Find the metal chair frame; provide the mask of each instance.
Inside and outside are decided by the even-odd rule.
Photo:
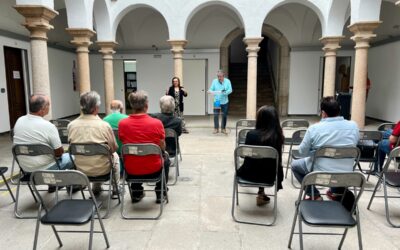
[[[238,133],[241,129],[245,128],[250,129],[254,129],[256,124],[256,120],[252,119],[241,119],[236,122],[235,135],[236,139],[238,137]]]
[[[378,155],[378,144],[382,139],[382,133],[378,131],[367,131],[361,130],[359,133],[359,145],[358,145],[360,148],[360,143],[368,141],[372,141],[373,143],[374,154],[372,158],[364,158],[360,156],[359,163],[357,164],[360,171],[360,172],[364,173],[366,172],[362,170],[360,162],[365,162],[369,163],[369,169],[371,172],[373,168],[375,163],[379,160]],[[367,180],[368,182],[370,175],[370,173],[368,173]],[[379,161],[378,164],[379,166]]]
[[[142,144],[124,144],[122,148],[121,153],[123,155],[124,165],[126,167],[125,161],[125,157],[129,155],[133,156],[137,156],[158,155],[161,161],[161,171],[160,175],[156,178],[148,179],[143,179],[129,178],[133,175],[128,175],[126,171],[124,170],[122,194],[121,216],[123,219],[134,220],[154,220],[158,219],[162,215],[164,204],[164,190],[167,186],[165,173],[164,169],[162,151],[158,145],[149,143],[144,143]],[[145,217],[131,216],[125,213],[124,207],[125,182],[127,185],[132,199],[132,190],[129,184],[132,183],[143,183],[156,182],[160,181],[164,184],[161,187],[161,200],[159,213],[154,217]],[[150,191],[155,191],[153,190],[144,189],[143,192]],[[166,200],[168,204],[168,194],[166,194]]]
[[[90,195],[90,199],[86,200],[84,196],[81,201],[86,203],[90,202],[93,203],[93,208],[90,216],[87,221],[77,224],[70,222],[60,222],[48,224],[48,223],[43,225],[50,225],[61,248],[63,245],[59,233],[89,233],[89,245],[88,249],[92,249],[93,235],[95,233],[102,233],[108,249],[110,246],[107,236],[100,214],[96,199],[90,187],[89,181],[86,175],[79,171],[72,170],[53,171],[49,170],[45,171],[36,171],[32,173],[30,182],[36,195],[39,199],[40,206],[38,211],[36,225],[34,240],[33,249],[37,249],[39,231],[39,227],[43,222],[45,215],[52,212],[54,208],[65,206],[68,207],[68,203],[61,201],[52,208],[48,208],[45,204],[42,197],[35,186],[38,185],[73,186],[71,185],[87,186]],[[87,223],[90,221],[90,231],[74,230],[58,230],[54,227],[57,225],[66,226],[79,226]],[[94,231],[94,224],[95,216],[96,214],[102,231]],[[70,198],[70,200],[73,200],[75,204],[80,201]],[[46,212],[44,216],[42,216],[42,211]]]
[[[357,205],[363,191],[366,180],[363,174],[356,172],[314,172],[307,175],[303,180],[302,184],[296,204],[296,208],[288,244],[288,248],[291,248],[292,239],[294,234],[299,234],[300,249],[303,249],[303,234],[330,235],[342,235],[342,237],[338,249],[341,249],[349,228],[356,226],[357,228],[359,249],[363,249],[362,244],[362,237],[361,233],[359,213]],[[339,206],[328,206],[332,208],[341,209],[340,213],[344,213],[355,221],[355,225],[339,224],[333,225],[324,221],[316,223],[311,223],[306,221],[302,213],[305,206],[320,206],[321,209],[325,207],[321,205],[337,205],[338,201],[322,201],[304,200],[306,194],[305,190],[307,186],[311,186],[316,185],[326,187],[347,187],[345,188],[353,187],[354,189],[355,200],[351,211],[347,211],[343,206],[344,194]],[[303,232],[302,226],[302,222],[309,226],[316,227],[341,228],[345,228],[344,233],[343,234],[335,233]],[[331,209],[329,211],[325,208],[325,213],[335,214],[335,210]],[[298,227],[299,231],[295,233],[295,228],[297,219],[299,224]],[[359,191],[357,195],[357,188],[359,188]]]
[[[305,135],[306,131],[307,130],[298,130],[293,133],[290,145],[289,152],[286,169],[285,177],[286,179],[290,168],[290,165],[293,159],[298,159],[303,158],[299,155],[299,151],[297,149],[293,149],[293,146],[299,146],[301,143]],[[294,179],[293,174],[292,172],[291,178],[291,182],[294,188],[300,188],[300,186],[296,186],[294,182]]]
[[[50,120],[50,122],[56,126],[58,128],[67,128],[68,125],[71,121],[67,119],[53,119],[55,120]]]
[[[179,152],[179,148],[178,137],[176,131],[172,129],[168,128],[166,128],[165,131],[165,140],[167,140],[167,138],[170,138],[174,140],[174,142],[175,152],[168,152],[170,159],[173,158],[173,164],[169,167],[174,166],[176,170],[175,173],[175,177],[174,182],[173,182],[167,185],[171,185],[171,186],[176,184],[179,176],[179,162],[178,158]],[[170,156],[173,155],[173,157]]]
[[[30,156],[51,155],[53,158],[59,170],[60,168],[58,162],[54,153],[54,149],[46,145],[40,144],[20,144],[18,145],[14,145],[12,149],[13,156],[15,160],[20,167],[20,172],[19,176],[17,183],[17,188],[15,200],[14,211],[16,218],[25,219],[33,219],[37,217],[33,216],[22,215],[18,209],[20,192],[21,185],[27,185],[34,199],[35,203],[39,203],[38,202],[37,198],[34,193],[31,185],[28,179],[23,178],[29,178],[32,173],[24,170],[21,166],[18,160],[18,156]],[[37,190],[40,191],[49,191],[47,190]],[[56,199],[58,199],[57,195],[56,191]]]
[[[378,124],[377,131],[386,131],[388,129],[393,129],[395,127],[396,123],[392,123],[391,122],[387,123],[381,123],[379,126]]]
[[[307,120],[303,119],[287,119],[282,122],[281,125],[283,131],[287,130],[291,130],[292,131],[302,129],[300,128],[306,129],[309,127],[309,123]],[[283,147],[286,145],[290,145],[291,143],[292,137],[285,136],[284,144]]]
[[[108,146],[103,144],[91,143],[71,143],[69,147],[69,156],[75,167],[77,170],[76,159],[72,156],[94,156],[99,155],[106,156],[109,164],[110,169],[109,173],[103,176],[96,177],[92,176],[88,176],[89,182],[94,183],[99,183],[110,182],[108,186],[107,209],[105,213],[102,217],[104,219],[108,218],[111,206],[112,186],[113,186],[115,190],[118,190],[118,184],[114,178],[113,159],[112,154]],[[117,195],[118,201],[118,205],[121,201],[120,194]]]
[[[268,146],[259,146],[241,145],[236,148],[234,153],[235,161],[235,172],[233,185],[232,206],[231,213],[234,221],[241,223],[256,225],[271,226],[275,224],[277,216],[277,184],[278,176],[279,154],[276,149]],[[256,195],[257,193],[239,192],[239,186],[244,187],[274,187],[274,193],[269,195],[274,197],[273,217],[271,222],[263,223],[242,220],[237,218],[235,215],[235,207],[239,205],[239,194],[247,194]],[[276,171],[275,181],[272,183],[264,183],[252,182],[248,180],[244,183],[238,179],[237,172],[240,167],[240,162],[239,158],[245,158],[243,157],[258,158],[256,159],[266,158],[275,159],[276,163],[275,167]],[[269,165],[264,167],[270,167]]]
[[[380,198],[384,198],[385,206],[385,213],[387,222],[392,226],[396,228],[400,228],[400,224],[395,224],[390,217],[389,203],[388,198],[400,198],[400,196],[389,196],[387,192],[387,186],[395,188],[400,188],[400,182],[397,180],[400,180],[400,173],[397,169],[390,171],[389,170],[392,161],[396,161],[396,158],[400,157],[400,147],[396,147],[390,152],[388,160],[386,162],[377,182],[367,207],[369,211],[371,206],[374,198],[376,197]],[[376,195],[376,192],[381,183],[383,186],[384,195]],[[391,180],[392,181],[388,181],[388,179]]]
[[[246,137],[248,132],[252,130],[254,130],[254,128],[252,129],[247,128],[239,130],[238,135],[236,138],[236,147],[237,147],[241,145],[245,144]]]
[[[6,177],[5,179],[4,173],[8,171],[8,168],[6,167],[0,167],[0,173],[4,183],[6,185],[6,189],[0,189],[0,191],[8,191],[14,203],[15,201],[16,203],[16,200],[12,191],[8,183]]]

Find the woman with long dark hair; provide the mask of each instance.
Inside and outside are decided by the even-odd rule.
[[[187,97],[187,92],[184,88],[184,87],[180,85],[180,79],[177,77],[173,77],[172,80],[172,84],[167,91],[166,94],[172,96],[175,100],[175,105],[174,116],[181,118],[182,122],[182,132],[184,133],[188,133],[188,131],[185,126],[185,123],[183,115],[184,108],[183,97]]]
[[[283,173],[282,162],[282,147],[284,140],[283,132],[280,123],[279,116],[275,108],[271,106],[263,106],[257,111],[256,122],[256,128],[247,133],[245,144],[247,145],[264,146],[269,146],[275,148],[278,152],[279,156],[278,169],[278,181],[277,179],[278,190],[282,188]],[[246,157],[242,166],[238,170],[238,176],[242,177],[242,178],[257,182],[261,182],[274,183],[276,175],[275,160],[271,159],[254,159]],[[260,186],[256,200],[258,206],[264,205],[269,203],[270,199],[264,192],[264,188]]]

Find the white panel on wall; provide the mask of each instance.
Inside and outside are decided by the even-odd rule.
[[[371,88],[369,92],[369,96],[367,100],[366,111],[367,116],[387,121],[397,122],[400,118],[398,107],[400,107],[400,70],[399,72],[400,64],[400,42],[395,42],[376,47],[372,47],[369,51],[368,62],[368,75],[371,81]]]
[[[320,69],[320,64],[321,56],[323,56],[322,52],[316,51],[293,51],[290,56],[289,96],[288,111],[289,115],[316,115],[318,112],[318,105],[319,93],[318,89]]]
[[[120,100],[125,104],[124,99],[124,75],[123,60],[115,59],[113,62],[114,85],[114,89],[115,99]],[[125,109],[127,107],[124,107],[124,111]]]
[[[206,107],[205,105],[206,85],[206,59],[197,59],[195,60],[183,60],[183,73],[185,81],[185,88],[188,92],[188,97],[190,101],[185,102],[184,109],[184,113],[187,115],[204,115]]]

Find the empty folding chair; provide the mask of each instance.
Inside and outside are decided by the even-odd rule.
[[[35,202],[37,203],[37,199],[33,192],[32,188],[29,182],[30,178],[31,172],[29,172],[29,166],[21,166],[20,161],[20,157],[27,157],[31,159],[31,160],[35,160],[35,157],[40,157],[45,156],[53,158],[59,169],[60,169],[59,165],[54,153],[54,149],[46,145],[40,144],[26,144],[24,145],[14,145],[12,149],[13,156],[20,168],[20,173],[19,178],[17,183],[16,200],[14,207],[14,213],[17,218],[35,218],[35,216],[29,216],[21,214],[18,207],[19,205],[19,201],[20,191],[21,185],[27,185],[33,197]],[[48,191],[47,189],[45,190],[39,190],[42,191]]]
[[[277,214],[277,189],[278,173],[279,155],[276,149],[266,146],[259,146],[241,145],[236,148],[234,153],[235,161],[235,171],[233,187],[232,203],[232,207],[231,212],[233,219],[237,222],[249,224],[270,226],[274,224],[276,220]],[[242,220],[237,218],[235,214],[235,207],[239,205],[239,194],[244,193],[239,191],[239,186],[244,187],[255,187],[253,188],[265,187],[274,188],[274,193],[268,195],[274,197],[273,217],[271,221],[266,223],[262,223],[254,221],[248,221]],[[271,183],[264,183],[256,182],[242,178],[238,173],[240,167],[240,163],[239,158],[243,158],[248,157],[258,159],[271,159],[275,160],[275,165],[269,166],[264,166],[267,168],[276,168],[276,175],[274,181]],[[257,195],[257,193],[245,193],[248,194]]]
[[[67,128],[67,127],[70,122],[70,120],[64,119],[58,119],[54,120],[50,120],[50,122],[54,124],[57,128]]]
[[[290,145],[292,140],[292,135],[289,133],[301,129],[306,129],[309,127],[309,123],[307,120],[303,119],[287,119],[282,122],[281,126],[285,136],[284,145]]]
[[[293,148],[295,146],[299,146],[301,143],[305,135],[306,131],[307,130],[296,130],[292,135],[292,137],[290,145],[288,158],[287,163],[285,178],[287,178],[288,173],[290,166],[291,161],[294,160],[302,158],[299,154],[299,152],[298,150]],[[291,181],[293,186],[296,187],[293,180],[293,176],[292,174]]]
[[[374,165],[378,160],[378,144],[382,139],[382,133],[378,131],[360,131],[359,134],[359,141],[357,146],[360,150],[361,153],[358,165],[360,172],[364,172],[361,167],[361,162],[364,162],[369,163],[369,171],[368,175],[367,180],[369,179],[370,173],[373,169]],[[378,161],[378,165],[379,167],[379,163]]]
[[[109,214],[111,206],[112,186],[114,190],[118,190],[118,184],[114,178],[113,159],[112,154],[108,146],[103,144],[91,143],[71,143],[69,147],[69,152],[71,160],[74,164],[76,169],[80,169],[79,162],[77,165],[77,157],[86,157],[94,159],[94,165],[99,157],[105,157],[107,162],[109,166],[110,171],[106,174],[101,176],[88,176],[89,181],[92,183],[100,183],[109,182],[108,188],[107,205],[107,209],[105,213],[102,218],[107,218]],[[117,196],[119,204],[121,202],[120,195],[117,191]],[[95,165],[92,167],[95,168]]]
[[[9,170],[8,169],[7,167],[0,167],[0,174],[7,189],[0,189],[0,191],[7,191],[8,189],[8,193],[9,192],[11,196],[13,201],[15,202],[16,200],[5,177],[4,174],[5,173]]]
[[[400,173],[395,165],[395,168],[390,169],[391,162],[394,162],[396,158],[400,157],[400,147],[396,147],[390,152],[388,160],[386,162],[377,182],[369,202],[367,209],[370,209],[372,202],[375,197],[384,198],[385,206],[385,210],[387,222],[392,226],[398,228],[400,227],[400,224],[395,224],[390,217],[389,204],[389,198],[400,198],[400,196],[396,196],[388,195],[387,190],[387,186],[396,188],[400,188]],[[383,185],[384,196],[379,196],[375,194],[381,182]]]
[[[236,122],[236,127],[235,134],[236,138],[238,137],[238,133],[240,130],[245,128],[250,129],[254,129],[256,124],[256,120],[248,119],[241,119]]]
[[[174,162],[169,166],[171,167],[175,167],[176,171],[175,172],[175,178],[173,182],[167,185],[175,185],[178,179],[179,173],[179,163],[178,158],[179,150],[178,152],[179,146],[178,141],[178,137],[175,130],[166,127],[165,132],[166,150],[172,160],[171,162]]]
[[[238,136],[236,138],[236,147],[238,147],[240,145],[245,144],[247,133],[252,130],[254,129],[242,129],[238,132]]]
[[[303,249],[303,234],[330,235],[342,235],[342,237],[338,249],[341,249],[349,228],[357,226],[359,249],[362,249],[362,241],[360,223],[359,213],[357,204],[364,189],[365,179],[363,174],[356,172],[313,172],[304,177],[296,204],[296,208],[289,240],[288,248],[291,248],[292,239],[294,234],[299,234],[300,249]],[[341,201],[325,201],[305,200],[305,188],[312,185],[333,188],[345,187],[345,190],[351,187],[354,191],[354,202],[350,210],[346,209],[343,203],[344,202],[346,193],[342,196]],[[303,232],[303,223],[311,227],[345,228],[344,234],[328,232],[323,233],[319,232]],[[298,219],[298,232],[295,232],[295,227]],[[357,195],[357,187],[359,191]]]
[[[161,215],[163,210],[164,204],[164,189],[166,189],[166,178],[164,169],[162,152],[159,146],[154,144],[124,144],[121,151],[124,161],[124,165],[126,168],[126,158],[134,156],[135,157],[143,157],[151,155],[157,155],[160,159],[161,164],[160,165],[161,170],[158,175],[151,178],[143,178],[137,177],[128,173],[125,168],[123,179],[122,197],[121,214],[122,218],[127,219],[158,219]],[[156,216],[152,217],[148,217],[132,216],[125,213],[124,195],[125,193],[125,183],[127,184],[132,199],[132,191],[130,184],[133,183],[154,183],[159,182],[160,180],[162,184],[160,190],[161,200],[159,212]],[[155,190],[144,189],[143,192],[149,191],[153,191]],[[168,203],[168,196],[166,191],[166,200]],[[142,166],[134,166],[133,167],[139,168]]]
[[[389,129],[393,129],[395,127],[396,123],[383,123],[379,125],[378,124],[377,131],[385,131]]]
[[[39,234],[39,228],[41,224],[51,226],[60,247],[63,246],[59,233],[89,233],[89,245],[88,249],[92,249],[93,235],[95,233],[102,233],[108,249],[110,246],[95,198],[91,189],[87,176],[80,172],[75,170],[53,171],[46,170],[48,171],[36,171],[32,173],[30,181],[37,196],[39,198],[40,206],[37,217],[33,249],[37,249],[38,238]],[[83,195],[81,200],[76,197],[67,199],[58,200],[56,204],[51,208],[45,205],[43,198],[38,191],[36,187],[38,185],[73,186],[71,185],[87,186],[89,191],[90,199],[85,199]],[[57,230],[55,226],[81,226],[86,224],[90,222],[90,227],[89,231],[77,230]],[[102,231],[94,231],[94,227],[95,215],[98,220]]]

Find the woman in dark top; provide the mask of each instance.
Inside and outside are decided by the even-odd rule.
[[[187,129],[185,128],[185,124],[183,114],[184,108],[183,97],[187,97],[187,92],[180,84],[180,79],[177,77],[173,77],[172,80],[172,84],[169,88],[166,93],[166,95],[169,95],[173,97],[175,101],[175,105],[174,116],[177,117],[181,118],[182,122],[182,132],[184,133],[188,133]]]
[[[282,188],[283,173],[282,162],[282,147],[284,139],[282,129],[280,125],[279,116],[275,108],[271,106],[263,106],[257,111],[256,124],[256,128],[247,133],[245,145],[268,146],[275,148],[278,152],[279,156],[278,169],[278,177],[277,184],[278,190]],[[275,160],[269,159],[253,159],[246,157],[242,166],[238,170],[237,175],[245,179],[257,182],[257,181],[261,182],[274,183],[276,175]],[[269,203],[270,199],[264,192],[264,188],[260,186],[256,200],[258,206],[264,205]]]

